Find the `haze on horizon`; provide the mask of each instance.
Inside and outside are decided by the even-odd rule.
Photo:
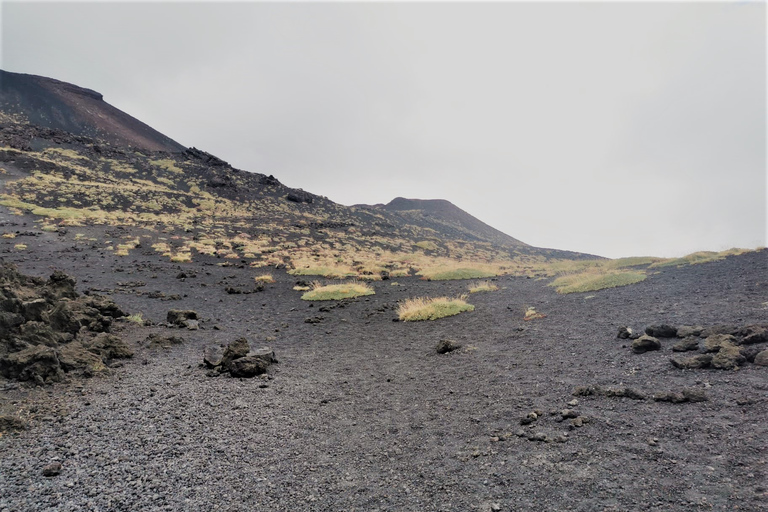
[[[396,197],[447,199],[488,224],[528,244],[616,257],[637,255],[678,256],[699,250],[766,246],[766,8],[763,2],[703,3],[87,3],[1,3],[2,69],[51,77],[100,91],[105,100],[181,143],[208,151],[241,169],[275,175],[283,183],[326,196],[342,204],[385,203]]]

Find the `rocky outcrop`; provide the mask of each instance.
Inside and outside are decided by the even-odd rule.
[[[131,357],[134,353],[119,337],[108,334],[115,319],[127,315],[109,298],[96,295],[79,295],[75,289],[75,280],[63,272],[55,271],[48,280],[23,275],[18,272],[14,266],[5,264],[0,267],[0,373],[6,378],[40,384],[61,381],[67,373],[74,372],[88,377],[104,370],[113,359]],[[101,333],[94,337],[90,333]]]

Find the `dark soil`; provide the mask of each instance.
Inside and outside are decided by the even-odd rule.
[[[337,303],[306,303],[291,289],[297,278],[272,270],[276,282],[255,293],[227,294],[227,287],[254,289],[254,268],[197,263],[173,264],[144,250],[123,259],[74,244],[72,229],[68,234],[41,233],[0,240],[0,256],[27,274],[47,278],[55,268],[77,277],[77,291],[109,294],[123,310],[162,324],[171,308],[197,311],[200,330],[115,322],[112,330],[132,347],[136,356],[113,366],[108,375],[38,387],[1,380],[0,412],[25,421],[26,429],[8,429],[0,439],[0,510],[212,510],[457,511],[480,510],[768,510],[768,368],[747,363],[736,370],[680,370],[670,363],[676,339],[661,339],[662,350],[633,354],[630,339],[616,339],[618,328],[626,324],[639,333],[647,325],[768,324],[768,252],[762,251],[707,264],[662,270],[637,285],[585,294],[557,295],[543,279],[498,278],[499,291],[469,296],[476,311],[427,323],[392,322],[398,300],[416,296],[455,295],[466,292],[465,281],[429,282],[408,278],[373,283],[376,295]],[[243,335],[253,348],[270,346],[279,361],[266,375],[245,380],[213,373],[201,366],[206,345],[227,344]],[[460,343],[461,349],[439,355],[434,347],[444,338]],[[574,397],[575,388],[597,386],[603,392]],[[528,306],[547,317],[524,322]],[[158,335],[184,338],[163,346]],[[11,248],[21,241],[29,246],[23,253]],[[24,222],[24,218],[5,216],[6,222]],[[18,231],[35,231],[30,221]]]

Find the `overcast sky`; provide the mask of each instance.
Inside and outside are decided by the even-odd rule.
[[[447,199],[485,222],[529,244],[617,257],[635,255],[677,256],[695,251],[766,245],[766,12],[764,3],[322,3],[206,3],[15,3],[2,1],[2,69],[53,77],[102,92],[105,100],[183,144],[209,151],[241,169],[275,175],[281,181],[345,204],[388,202],[396,196]]]

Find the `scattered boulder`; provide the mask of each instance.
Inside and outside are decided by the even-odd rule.
[[[713,368],[728,370],[732,370],[737,368],[746,362],[746,358],[740,352],[739,347],[730,344],[721,346],[720,350],[713,356],[711,364]]]
[[[451,352],[461,348],[462,345],[455,341],[447,339],[443,339],[438,342],[435,349],[438,354],[443,354]]]
[[[311,194],[300,189],[291,189],[291,191],[287,194],[286,199],[289,201],[297,203],[305,203],[310,204],[313,202],[313,198]]]
[[[618,328],[617,338],[622,339],[629,339],[631,336],[633,332],[631,328],[626,326],[622,326]]]
[[[160,347],[166,348],[174,345],[178,345],[182,344],[186,341],[183,337],[170,335],[172,336],[163,335],[156,333],[152,333],[145,339],[145,343],[151,348],[155,348]]]
[[[225,370],[229,370],[229,365],[233,360],[244,357],[250,352],[250,347],[246,338],[242,337],[230,343],[229,343],[224,351],[222,358],[221,365]]]
[[[676,336],[679,338],[687,338],[692,336],[696,337],[700,336],[703,330],[703,327],[697,326],[679,326],[677,329]]]
[[[707,401],[708,398],[704,391],[690,388],[682,389],[682,392],[663,392],[653,395],[653,400],[660,402],[683,403],[690,402],[700,402]]]
[[[710,367],[713,357],[711,354],[701,354],[681,359],[670,358],[670,362],[677,368],[684,369],[701,369]]]
[[[309,317],[304,320],[305,323],[313,324],[317,324],[322,322],[325,318],[321,316],[312,316],[314,317]]]
[[[207,368],[212,369],[218,367],[222,364],[223,356],[224,352],[223,347],[219,346],[206,346],[204,349],[204,364]]]
[[[754,364],[762,366],[768,366],[768,350],[764,350],[755,355],[754,360],[753,359]]]
[[[266,373],[268,366],[276,362],[273,351],[268,348],[263,348],[250,353],[244,357],[232,360],[229,364],[229,369],[231,377],[243,377],[247,378],[252,377]]]
[[[188,320],[198,320],[198,316],[196,312],[192,310],[169,310],[167,313],[167,323],[179,327],[188,327]]]
[[[62,470],[62,465],[59,461],[55,461],[45,466],[42,471],[43,476],[47,477],[51,477],[56,476],[60,474]]]
[[[647,326],[645,329],[645,334],[651,337],[672,338],[677,336],[677,328],[673,326],[666,324],[661,324],[659,325],[655,325]]]
[[[724,347],[733,346],[737,344],[737,340],[734,336],[727,334],[715,334],[706,338],[704,344],[704,350],[709,353],[715,353],[720,351]]]
[[[748,345],[751,344],[763,343],[768,342],[768,329],[762,326],[756,325],[751,325],[742,329],[739,333],[742,338],[742,344]]]
[[[765,347],[748,346],[744,346],[740,348],[740,352],[747,362],[754,363],[757,356],[761,351],[765,350]]]
[[[100,356],[103,361],[107,363],[114,359],[124,359],[133,357],[134,353],[132,349],[120,338],[111,334],[101,333],[91,340],[87,342],[83,342],[83,345],[91,352]]]
[[[702,337],[707,338],[713,335],[720,334],[725,334],[734,335],[738,334],[741,329],[739,327],[732,325],[722,324],[708,327],[703,330],[700,335]]]
[[[641,354],[650,351],[661,350],[661,345],[660,341],[656,338],[652,336],[648,335],[644,335],[633,341],[632,346],[632,351],[637,354]]]
[[[524,417],[520,419],[520,424],[523,425],[528,425],[538,420],[538,414],[535,412],[530,412]]]
[[[206,346],[204,352],[203,365],[211,370],[208,375],[216,375],[222,373],[229,372],[232,377],[238,377],[249,378],[266,373],[269,366],[278,362],[271,348],[265,347],[255,350],[251,350],[248,341],[244,338],[239,338],[228,344],[224,350],[219,346]]]
[[[677,352],[683,352],[694,351],[698,350],[699,346],[699,339],[694,336],[690,336],[678,342],[672,347],[672,351]]]
[[[48,383],[62,381],[63,371],[60,365],[57,352],[52,347],[42,346],[29,347],[20,351],[12,353],[0,358],[0,374],[7,378],[22,381],[30,381],[40,385]]]

